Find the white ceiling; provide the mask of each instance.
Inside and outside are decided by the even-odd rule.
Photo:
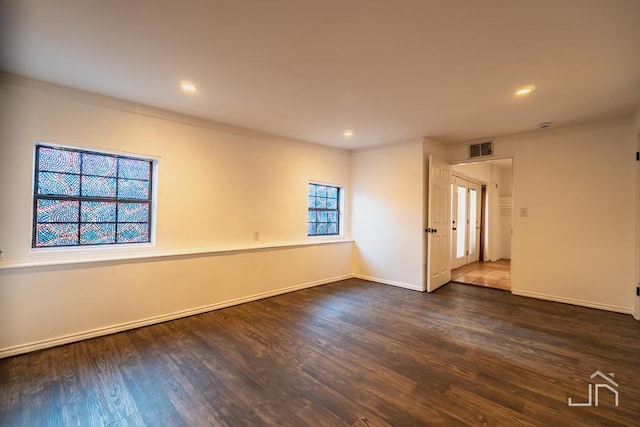
[[[181,0],[1,0],[1,70],[195,116],[316,143],[354,148],[426,136],[445,143],[464,141],[531,130],[540,122],[553,121],[557,126],[632,115],[640,103],[640,0]],[[525,100],[513,97],[516,87],[534,83],[538,89]],[[178,80],[193,80],[201,90],[190,96],[179,91]],[[352,139],[343,138],[345,128],[355,131]]]

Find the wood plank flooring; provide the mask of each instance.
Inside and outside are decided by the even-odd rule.
[[[5,426],[355,426],[480,426],[629,426],[640,425],[640,325],[631,316],[520,297],[502,291],[450,283],[432,295],[351,279],[174,321],[19,356],[0,360],[0,425]],[[566,399],[586,403],[589,385],[604,381],[589,376],[596,371],[615,374],[620,402],[616,408],[611,391],[600,389],[599,406],[569,407]]]

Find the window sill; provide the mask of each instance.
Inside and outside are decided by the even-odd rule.
[[[353,243],[355,240],[342,238],[340,239],[327,239],[298,242],[277,242],[202,248],[167,251],[160,251],[96,256],[94,257],[80,257],[60,259],[43,259],[23,261],[4,261],[0,260],[0,270],[27,268],[36,267],[94,263],[160,258],[187,256],[205,256],[211,254],[228,254],[240,252],[251,252],[264,250],[293,248],[297,247],[344,243]]]

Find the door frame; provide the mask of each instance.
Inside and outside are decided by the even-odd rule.
[[[640,157],[640,129],[638,129],[636,137],[637,139],[637,147],[636,176],[637,174],[636,183],[636,216],[637,220],[636,231],[637,236],[636,241],[636,253],[637,263],[636,274],[635,307],[635,316],[636,320],[640,321],[640,291],[637,290],[640,289]]]

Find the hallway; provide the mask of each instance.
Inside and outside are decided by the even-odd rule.
[[[506,259],[501,259],[495,262],[474,262],[451,271],[451,281],[460,283],[511,291],[510,260]]]

